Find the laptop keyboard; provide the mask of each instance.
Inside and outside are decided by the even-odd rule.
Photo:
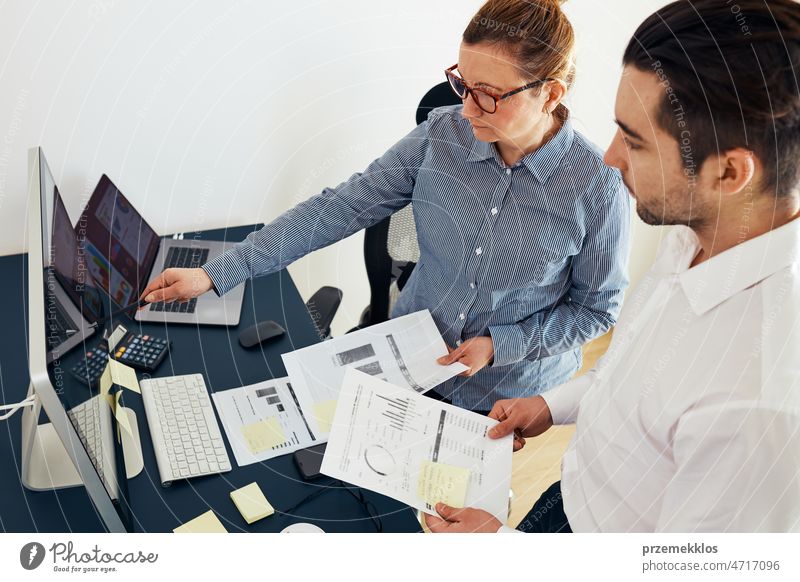
[[[197,299],[193,298],[185,302],[181,302],[175,301],[170,303],[160,302],[151,304],[151,311],[158,312],[183,313],[194,313],[196,309]]]
[[[172,247],[168,249],[164,265],[164,268],[195,268],[199,267],[207,261],[210,249],[204,248],[178,247]],[[180,313],[194,313],[196,309],[197,299],[193,298],[185,302],[176,302],[166,303],[162,302],[154,303],[150,306],[151,311],[157,312]]]
[[[174,247],[170,247],[167,252],[164,268],[195,268],[199,267],[207,261],[209,253],[209,248]]]

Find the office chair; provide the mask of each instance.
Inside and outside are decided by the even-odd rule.
[[[320,339],[328,339],[331,335],[330,326],[335,315],[341,303],[343,292],[338,288],[330,286],[324,286],[317,290],[305,304],[319,335]]]
[[[353,331],[389,320],[391,309],[420,258],[412,207],[409,205],[380,222],[366,229],[364,241],[364,257],[370,288],[370,304],[363,310],[358,325],[348,331]],[[318,290],[306,304],[322,338],[330,337],[330,325],[341,302],[342,291],[337,288],[325,286]],[[461,99],[456,96],[446,81],[433,86],[421,99],[416,112],[416,121],[418,125],[426,120],[431,110],[443,106],[461,104]]]

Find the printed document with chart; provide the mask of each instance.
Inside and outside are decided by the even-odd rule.
[[[212,393],[212,397],[239,467],[263,461],[314,445],[317,441],[299,404],[295,390],[288,378],[278,378],[251,385]]]
[[[490,439],[486,432],[498,422],[479,414],[440,402],[404,388],[389,384],[355,369],[348,369],[345,374],[321,469],[322,473],[394,498],[427,513],[435,514],[435,504],[440,501],[456,507],[473,507],[486,510],[503,523],[507,520],[512,461],[512,435],[497,439]]]
[[[345,370],[350,367],[417,393],[422,393],[469,369],[460,363],[442,366],[436,362],[437,358],[447,354],[447,348],[428,310],[423,310],[301,349],[282,356],[289,377],[297,395],[301,409],[305,412],[317,440],[327,437]]]

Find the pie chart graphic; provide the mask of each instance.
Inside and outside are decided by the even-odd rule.
[[[364,450],[364,458],[367,465],[370,469],[379,475],[384,476],[390,475],[396,469],[396,462],[393,455],[387,449],[381,445],[371,445]]]

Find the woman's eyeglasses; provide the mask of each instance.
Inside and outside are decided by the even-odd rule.
[[[464,100],[470,95],[481,110],[491,114],[497,111],[497,102],[513,95],[540,85],[552,79],[548,78],[532,82],[513,90],[507,92],[501,95],[495,95],[483,89],[471,87],[459,76],[453,72],[459,66],[456,64],[445,70],[445,74],[451,88],[458,97]]]

